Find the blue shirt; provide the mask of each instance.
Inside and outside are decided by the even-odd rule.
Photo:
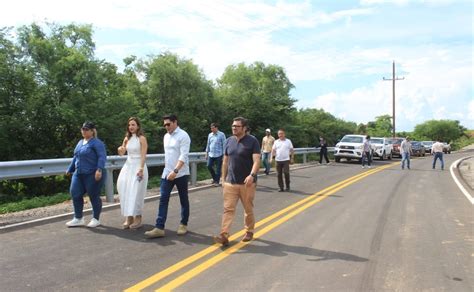
[[[74,152],[74,156],[72,161],[67,170],[70,173],[77,171],[77,174],[89,174],[93,173],[98,169],[104,169],[106,160],[106,151],[104,143],[98,138],[92,138],[85,144],[83,144],[84,140],[80,140],[76,146]]]
[[[206,149],[207,154],[208,153],[209,157],[219,157],[223,155],[224,153],[224,148],[226,140],[225,134],[221,131],[217,131],[215,135],[212,131],[208,136],[207,144]]]

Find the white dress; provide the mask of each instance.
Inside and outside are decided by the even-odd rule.
[[[138,180],[137,173],[140,167],[141,159],[141,146],[139,138],[134,133],[128,140],[126,147],[128,156],[124,165],[120,172],[117,183],[117,189],[119,194],[121,206],[121,212],[123,216],[131,216],[142,215],[142,211],[144,202],[144,198],[147,190],[148,172],[146,164],[144,165],[143,176],[141,181]]]

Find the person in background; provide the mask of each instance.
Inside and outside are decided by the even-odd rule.
[[[86,192],[89,196],[93,211],[93,217],[87,225],[90,228],[94,228],[100,225],[99,219],[101,214],[102,204],[100,196],[100,192],[106,178],[105,168],[106,156],[106,149],[104,144],[101,140],[97,138],[97,132],[95,124],[91,122],[85,122],[81,128],[82,138],[75,147],[73,159],[66,172],[66,175],[72,175],[70,189],[70,193],[72,197],[74,209],[74,218],[65,224],[70,227],[84,226],[83,209],[84,202],[83,197]]]
[[[160,191],[161,195],[160,200],[158,214],[156,221],[155,228],[144,233],[147,238],[164,237],[169,201],[172,189],[176,185],[178,191],[181,207],[181,220],[177,232],[178,235],[183,235],[187,233],[187,228],[190,211],[188,192],[188,178],[190,173],[189,168],[189,153],[191,140],[188,134],[178,126],[178,119],[176,115],[172,114],[163,117],[163,125],[167,131],[163,139],[164,150],[165,154],[165,165],[161,178]]]
[[[319,164],[322,164],[323,158],[324,157],[326,161],[327,164],[331,163],[329,162],[328,153],[327,144],[326,140],[322,137],[320,137],[319,141],[320,151],[320,155]]]
[[[410,140],[410,139],[407,135],[406,139],[403,140],[400,146],[400,151],[402,158],[401,162],[401,166],[402,170],[404,169],[405,165],[405,160],[407,164],[407,168],[410,169],[410,156],[412,152],[412,146]]]
[[[365,164],[367,160],[368,168],[371,168],[372,152],[370,140],[370,136],[368,135],[367,135],[363,145],[362,154],[362,168],[365,168]]]
[[[275,138],[271,135],[271,131],[268,127],[265,131],[265,137],[263,137],[262,142],[261,149],[262,155],[262,159],[265,170],[264,171],[266,175],[270,175],[269,174],[271,167],[271,162],[269,162],[269,159],[271,155],[273,145],[275,141]]]
[[[219,186],[221,175],[221,171],[224,148],[226,138],[224,133],[218,130],[218,126],[217,123],[211,123],[210,127],[211,131],[208,136],[206,150],[205,158],[207,159],[207,167],[211,175],[213,180],[212,184],[215,186]],[[214,167],[216,168],[214,171]]]
[[[244,209],[245,234],[241,241],[247,242],[252,240],[255,226],[255,219],[253,211],[253,203],[256,189],[257,175],[260,165],[260,146],[258,140],[253,136],[248,133],[248,121],[242,117],[238,117],[233,119],[232,128],[233,136],[229,137],[226,142],[223,163],[223,187],[224,211],[222,217],[222,221],[220,234],[214,237],[214,241],[224,246],[229,245],[229,231],[235,215],[235,209],[240,198]]]
[[[278,134],[278,138],[275,142],[272,149],[272,155],[270,158],[270,164],[273,156],[275,156],[277,173],[278,177],[279,192],[283,192],[285,190],[290,192],[290,180],[289,165],[294,162],[294,150],[293,145],[290,139],[286,138],[286,134],[284,129],[279,129]],[[283,176],[284,172],[286,189],[284,189]]]
[[[117,182],[117,188],[120,199],[121,213],[127,218],[123,224],[123,228],[136,229],[142,227],[142,218],[144,199],[147,190],[148,176],[148,171],[145,163],[148,145],[147,140],[143,133],[139,119],[135,117],[128,118],[126,134],[122,144],[118,149],[118,154],[122,156],[127,153],[127,159],[119,174]]]
[[[443,150],[443,143],[440,142],[438,138],[435,143],[433,143],[431,152],[434,156],[433,160],[432,169],[435,169],[436,165],[436,162],[439,158],[441,165],[441,170],[444,170]]]

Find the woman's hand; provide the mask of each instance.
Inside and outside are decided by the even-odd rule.
[[[96,181],[100,181],[102,177],[102,170],[98,170],[100,169],[96,170],[95,175],[95,179]]]
[[[126,148],[122,146],[121,146],[119,147],[118,148],[118,153],[121,157],[122,156],[125,154],[126,150]]]

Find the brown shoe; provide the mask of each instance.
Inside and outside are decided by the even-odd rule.
[[[129,228],[132,229],[137,229],[141,227],[142,227],[142,216],[140,215],[136,215],[134,219],[132,224],[130,224]]]
[[[251,232],[246,232],[245,236],[242,238],[242,242],[248,242],[252,240],[253,238],[253,233]]]
[[[133,221],[133,216],[127,216],[126,220],[122,225],[123,229],[127,229],[131,227],[129,226],[132,225]]]
[[[213,237],[215,243],[221,244],[223,246],[228,246],[229,244],[228,236],[226,234],[222,233],[222,234]]]

